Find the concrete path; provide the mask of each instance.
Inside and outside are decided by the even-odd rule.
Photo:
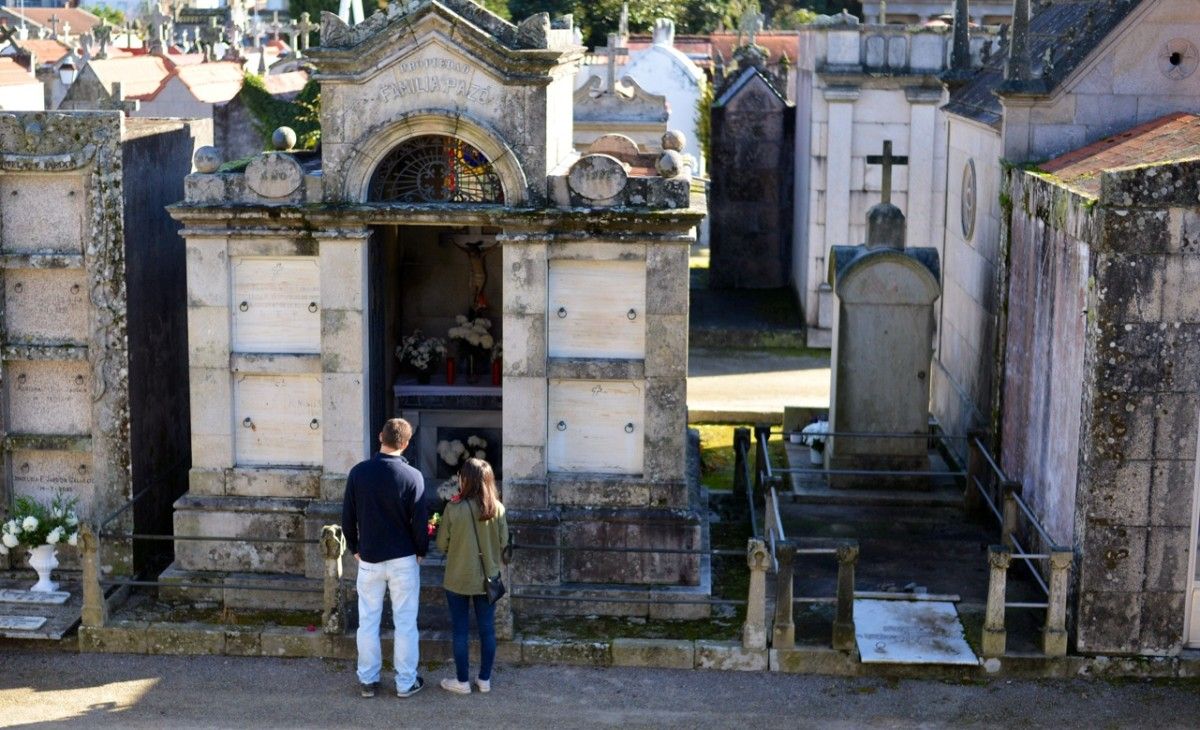
[[[1065,728],[1128,727],[1151,722],[1157,727],[1193,727],[1200,712],[1200,696],[1195,681],[1165,683],[1085,681],[998,681],[988,684],[962,684],[933,681],[834,678],[754,673],[555,667],[498,668],[490,695],[452,696],[434,686],[447,669],[426,670],[427,689],[407,701],[383,695],[371,700],[358,699],[351,667],[346,661],[99,655],[82,657],[68,653],[5,652],[0,664],[0,726],[106,728],[338,728],[342,727],[529,728],[620,727],[624,728],[867,727],[1042,727]]]
[[[828,351],[714,349],[694,348],[689,353],[688,404],[691,422],[716,421],[732,421],[753,422],[755,413],[770,416],[770,420],[781,420],[784,406],[828,407],[830,384],[830,363]]]

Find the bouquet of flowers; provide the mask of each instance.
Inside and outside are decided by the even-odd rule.
[[[486,460],[486,449],[489,443],[480,436],[471,435],[466,442],[456,439],[452,441],[442,440],[437,444],[437,452],[442,461],[454,469],[456,473],[444,482],[438,489],[438,496],[442,499],[448,501],[454,501],[459,493],[460,483],[457,471],[467,459],[473,457]]]
[[[49,507],[27,496],[17,497],[10,520],[0,527],[0,555],[6,555],[12,550],[21,547],[34,548],[46,545],[55,545],[65,542],[71,546],[77,546],[79,538],[79,519],[75,511],[77,500],[59,493],[54,497]]]
[[[433,337],[425,337],[419,329],[414,333],[402,339],[395,352],[397,358],[406,366],[420,373],[429,373],[435,368],[437,363],[446,353],[446,347],[444,339]]]
[[[456,325],[448,330],[449,339],[461,341],[467,345],[485,351],[490,350],[496,344],[490,332],[492,325],[491,320],[482,317],[470,318],[459,314],[456,318]]]

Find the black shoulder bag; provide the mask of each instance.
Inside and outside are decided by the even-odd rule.
[[[488,576],[484,558],[482,554],[482,547],[478,533],[477,522],[473,508],[468,499],[468,507],[471,514],[471,519],[476,540],[478,555],[484,580],[485,593],[489,604],[495,604],[506,592],[500,573],[493,577]]]

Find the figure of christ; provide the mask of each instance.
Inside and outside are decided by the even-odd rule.
[[[472,292],[471,307],[474,312],[482,312],[490,307],[484,292],[488,279],[485,261],[488,254],[495,248],[495,244],[486,247],[482,241],[468,242],[463,245],[453,240],[453,245],[461,250],[467,255],[470,267],[470,277],[469,282]]]

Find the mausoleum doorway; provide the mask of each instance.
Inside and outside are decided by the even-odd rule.
[[[501,253],[496,238],[499,229],[480,226],[418,226],[388,225],[374,227],[369,254],[371,356],[367,372],[372,384],[371,428],[376,428],[387,418],[404,417],[417,429],[407,458],[423,472],[430,493],[456,473],[458,462],[481,451],[501,475],[502,384]]]

